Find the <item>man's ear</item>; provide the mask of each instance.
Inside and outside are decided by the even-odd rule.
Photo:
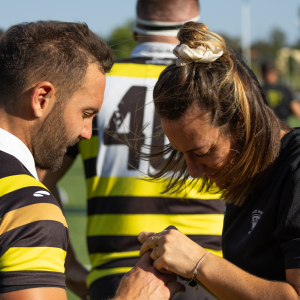
[[[33,87],[31,95],[31,107],[34,114],[36,118],[39,118],[46,114],[46,115],[50,112],[54,105],[56,99],[54,86],[49,82],[47,81],[42,81],[44,82],[40,82],[35,86]]]

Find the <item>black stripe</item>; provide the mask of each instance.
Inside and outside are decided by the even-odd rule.
[[[61,222],[46,220],[42,220],[44,221],[39,221],[30,223],[11,230],[1,235],[0,236],[0,256],[2,256],[9,248],[14,247],[53,247],[62,249],[66,251],[68,246],[68,230]]]
[[[15,285],[26,286],[31,286],[38,285],[41,287],[53,286],[56,287],[65,287],[65,276],[63,273],[44,271],[12,271],[8,272],[0,272],[0,294],[2,289],[6,289],[11,286],[17,286]]]
[[[93,236],[87,238],[88,246],[90,254],[99,253],[121,252],[139,250],[141,245],[136,236]],[[221,236],[205,235],[188,235],[188,237],[203,247],[215,250],[221,250]]]
[[[17,175],[21,175],[25,174],[30,176],[33,177],[26,168],[22,165],[20,161],[13,156],[4,152],[0,151],[0,167],[1,165],[0,172],[0,178],[3,178],[9,176]]]
[[[98,130],[97,120],[97,116],[98,115],[94,116],[92,123],[92,128],[93,128],[92,132],[92,136],[97,136],[98,134],[98,132],[99,128]]]
[[[20,285],[8,286],[0,287],[0,294],[5,293],[16,291],[22,290],[35,288],[48,287],[56,287],[65,289],[61,286],[57,286],[46,284],[40,285],[36,284],[34,285]]]
[[[84,160],[84,164],[85,172],[86,179],[96,176],[97,172],[96,171],[96,165],[97,157],[93,157],[95,158],[91,158]]]
[[[132,58],[119,60],[117,60],[115,64],[121,63],[124,64],[128,63],[141,64],[150,64],[146,62],[150,61],[148,60],[153,60],[153,57],[136,57]],[[170,64],[170,60],[172,60],[174,64],[176,61],[175,59],[165,58],[159,58],[160,61],[166,61],[166,66]]]
[[[128,197],[118,196],[114,197],[99,197],[88,199],[88,215],[103,214],[223,214],[225,202],[219,199],[215,200],[209,200],[193,199],[185,200],[172,198],[158,197]]]
[[[186,235],[195,242],[200,245],[204,248],[206,248],[219,251],[222,250],[222,236],[206,235]]]
[[[130,257],[132,258],[127,258],[119,259],[106,263],[96,267],[96,269],[116,268],[121,267],[133,267],[137,264],[140,259],[140,257]]]
[[[145,25],[137,22],[136,26],[141,29],[152,31],[156,31],[173,30],[179,30],[182,26],[182,24],[176,25],[166,25],[162,26],[154,25]]]
[[[43,197],[34,197],[34,193],[38,191],[45,191],[49,192],[45,188],[37,186],[30,186],[23,188],[19,189],[7,194],[3,195],[0,199],[0,217],[2,218],[4,214],[10,211],[23,207],[34,204],[43,203],[48,203],[56,205],[60,207],[56,199],[52,194],[48,195],[44,195]]]
[[[89,295],[91,300],[97,300],[102,299],[102,300],[106,299],[110,299],[115,297],[116,291],[122,278],[124,274],[125,273],[116,273],[118,274],[113,274],[102,277],[93,281],[90,287],[89,288]]]

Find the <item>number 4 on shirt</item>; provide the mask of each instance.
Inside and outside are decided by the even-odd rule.
[[[123,145],[126,140],[132,143],[135,137],[139,136],[139,142],[136,146],[137,150],[140,151],[144,141],[145,137],[143,132],[144,128],[144,112],[147,88],[143,86],[132,86],[126,93],[119,103],[118,108],[113,114],[111,118],[108,127],[105,129],[110,133],[104,132],[104,145]],[[155,146],[164,144],[164,134],[159,134],[160,130],[160,119],[155,115],[153,119],[153,127],[151,145],[151,153],[156,152]],[[128,170],[139,169],[139,159],[130,148],[128,159]],[[126,118],[127,114],[130,114],[130,124],[128,129],[129,133],[117,133]],[[157,167],[157,162],[149,162],[153,168]]]

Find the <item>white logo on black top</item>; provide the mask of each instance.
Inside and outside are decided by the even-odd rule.
[[[253,230],[260,219],[263,213],[262,211],[258,210],[254,210],[252,214],[252,225],[251,230],[247,233],[250,234],[252,230]]]
[[[44,195],[50,196],[49,195],[51,194],[49,192],[41,190],[42,191],[38,191],[33,194],[35,197],[44,197]]]

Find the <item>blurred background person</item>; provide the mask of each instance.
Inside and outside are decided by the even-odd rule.
[[[91,300],[106,299],[113,296],[122,277],[138,262],[140,244],[137,238],[138,233],[145,228],[150,231],[160,231],[172,224],[197,243],[214,254],[221,256],[221,240],[224,204],[217,194],[198,194],[196,188],[189,193],[188,204],[181,199],[185,197],[185,191],[176,195],[161,195],[166,183],[155,183],[139,180],[143,175],[139,170],[146,173],[149,168],[155,170],[156,165],[138,160],[132,151],[116,139],[100,130],[94,130],[90,141],[82,141],[76,146],[69,149],[62,168],[56,173],[42,174],[43,182],[55,193],[55,185],[72,164],[78,153],[83,157],[87,185],[88,211],[87,238],[92,269],[87,279]],[[154,117],[154,110],[152,92],[158,77],[165,67],[175,62],[173,48],[179,43],[176,36],[182,24],[189,20],[199,21],[200,6],[197,0],[138,0],[137,5],[137,17],[133,34],[138,46],[132,51],[131,58],[117,61],[108,77],[104,103],[99,114],[94,120],[94,126],[116,132],[119,139],[132,138],[135,131],[141,131],[141,137],[153,137],[144,142],[153,146],[164,144],[165,136],[160,134],[160,119]],[[78,266],[72,251],[68,251],[66,275],[73,283],[78,282],[72,290],[82,297],[86,289],[82,281],[87,272]],[[193,288],[188,287],[186,293],[176,295],[171,299],[186,300],[195,299],[207,300],[215,299],[201,288],[195,296]],[[74,267],[80,280],[74,278]]]
[[[292,112],[297,118],[300,118],[300,102],[297,100],[295,100],[292,93],[288,87],[278,82],[278,72],[276,68],[271,62],[266,62],[261,65],[262,76],[263,78],[263,89],[267,97],[268,103],[272,107],[279,118],[285,121]]]

